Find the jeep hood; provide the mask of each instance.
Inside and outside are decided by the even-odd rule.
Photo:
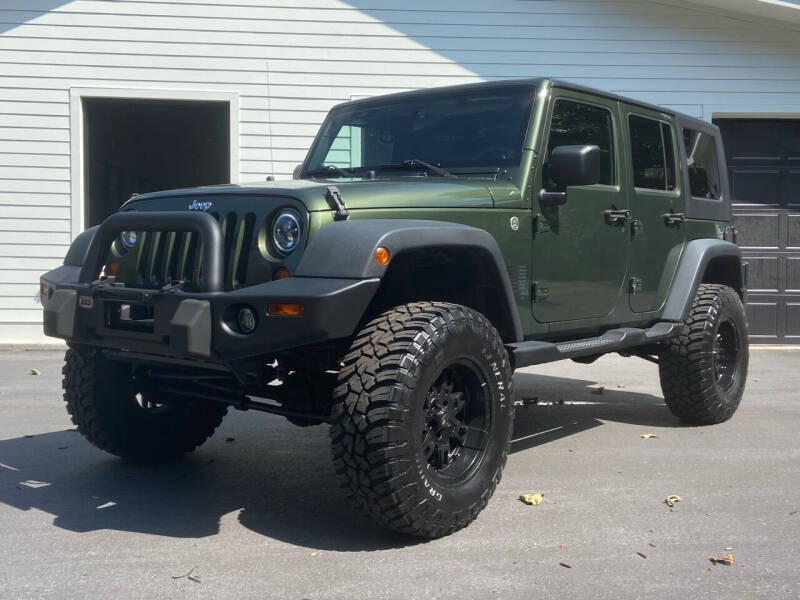
[[[335,185],[340,191],[348,210],[371,208],[416,208],[491,207],[497,202],[506,203],[520,199],[519,189],[508,182],[497,182],[487,179],[445,179],[437,177],[416,177],[406,176],[388,179],[318,180],[292,180],[251,184],[210,186],[150,193],[134,197],[127,204],[131,209],[142,200],[171,199],[168,210],[176,210],[175,199],[183,197],[187,208],[192,202],[203,203],[204,197],[221,196],[228,198],[242,196],[276,198],[294,198],[301,201],[309,212],[331,210],[326,198],[327,188]],[[148,209],[153,209],[154,202],[148,202]]]

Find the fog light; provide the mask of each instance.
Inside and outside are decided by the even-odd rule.
[[[242,333],[249,334],[253,332],[256,326],[256,316],[254,311],[248,307],[244,307],[239,310],[238,315],[238,324]]]

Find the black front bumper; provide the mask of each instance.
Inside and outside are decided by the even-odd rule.
[[[219,224],[208,215],[195,213],[158,213],[157,219],[144,213],[120,213],[111,217],[100,226],[89,248],[83,266],[62,266],[41,276],[45,335],[66,339],[70,342],[146,354],[154,357],[198,359],[222,364],[334,339],[347,338],[353,334],[379,285],[379,279],[343,279],[308,277],[293,277],[226,292],[220,291],[224,266],[219,249]],[[201,234],[207,254],[204,258],[206,289],[196,292],[185,292],[179,289],[165,290],[137,289],[114,284],[111,280],[92,281],[104,262],[110,243],[121,230],[189,229]],[[255,330],[247,335],[236,330],[236,316],[242,307],[250,307],[258,317]],[[304,314],[296,316],[268,315],[267,306],[274,303],[301,303]],[[168,215],[170,224],[164,224],[164,214]]]
[[[352,334],[378,286],[378,279],[359,280],[318,278],[289,278],[226,293],[199,293],[165,292],[75,283],[57,283],[47,278],[58,269],[40,278],[50,288],[44,309],[44,333],[49,336],[63,338],[70,342],[168,356],[206,359],[221,362],[261,355],[332,339],[346,338]],[[245,305],[256,311],[258,323],[254,332],[246,335],[235,331],[231,326],[230,315],[235,315]],[[266,315],[266,306],[271,303],[302,303],[305,314],[298,316]],[[125,322],[118,317],[118,310],[138,306],[152,312],[151,323]]]

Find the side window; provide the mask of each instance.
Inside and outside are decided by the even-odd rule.
[[[676,189],[676,176],[672,130],[669,124],[657,120],[630,114],[629,123],[634,186],[640,188],[663,191],[671,191]]]
[[[615,185],[615,162],[613,146],[613,132],[611,112],[606,108],[563,99],[557,99],[553,111],[547,150],[548,158],[555,147],[567,145],[596,145],[600,147],[601,169],[599,184]],[[544,181],[546,189],[555,189],[548,177],[548,165],[546,163],[543,173]]]
[[[705,133],[690,129],[683,129],[683,137],[686,151],[687,165],[691,195],[698,198],[713,199],[720,199],[720,177],[716,145],[713,137]]]

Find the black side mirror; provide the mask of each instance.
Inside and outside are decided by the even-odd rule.
[[[566,146],[559,146],[552,150],[549,161],[550,165],[550,177],[557,187],[557,192],[548,192],[544,190],[540,193],[540,203],[544,206],[557,206],[565,203],[567,199],[566,191],[568,187],[591,185],[598,183],[600,178],[600,148],[596,145],[568,145]]]

